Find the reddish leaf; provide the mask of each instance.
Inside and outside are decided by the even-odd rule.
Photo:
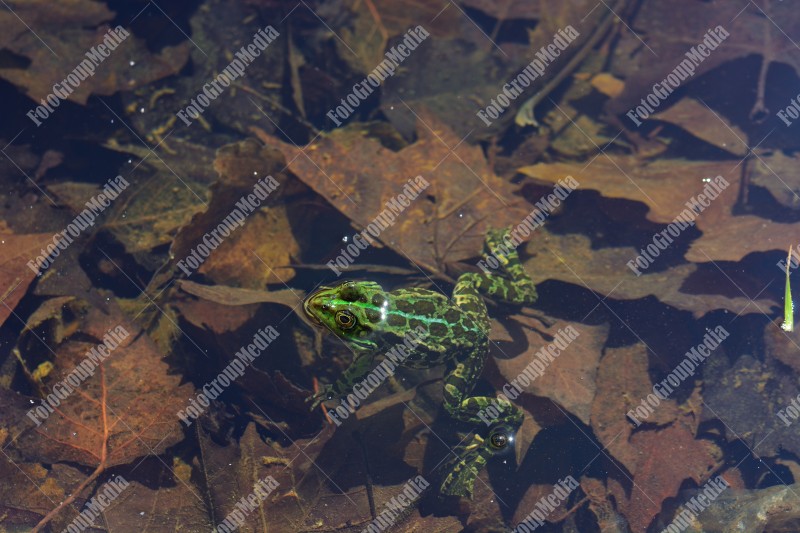
[[[634,473],[641,457],[641,450],[634,446],[629,440],[634,428],[632,421],[625,415],[628,411],[639,406],[642,400],[652,393],[652,385],[648,373],[648,351],[641,343],[623,348],[608,348],[601,362],[597,379],[597,393],[593,402],[591,424],[595,434],[612,455],[624,465],[629,472]],[[666,424],[676,420],[678,413],[677,406],[673,400],[663,400],[648,418],[641,421],[652,424]]]
[[[21,434],[15,444],[21,453],[35,460],[50,463],[68,461],[94,467],[124,464],[146,455],[160,453],[183,438],[182,426],[175,412],[184,407],[192,390],[191,384],[181,384],[181,377],[169,375],[160,354],[148,336],[141,333],[140,328],[129,321],[116,307],[112,307],[109,315],[90,307],[83,318],[82,339],[70,338],[56,348],[55,369],[44,382],[48,387],[64,379],[86,356],[86,352],[99,344],[85,340],[87,335],[99,341],[109,331],[121,327],[130,334],[97,368],[95,372],[70,394],[42,424]]]
[[[625,512],[634,533],[643,533],[656,514],[660,511],[663,501],[667,498],[676,496],[684,480],[691,479],[698,484],[706,480],[721,454],[717,446],[710,441],[698,439],[679,421],[663,429],[651,431],[636,432],[631,439],[632,445],[639,451],[640,459],[637,463],[633,489]]]
[[[415,143],[397,152],[387,149],[376,140],[365,136],[361,127],[342,128],[320,137],[311,145],[301,149],[281,142],[265,134],[260,136],[266,143],[283,151],[291,169],[298,177],[353,221],[358,228],[366,228],[386,207],[386,203],[402,192],[405,185],[419,175],[430,185],[397,216],[395,222],[380,234],[379,241],[433,272],[443,272],[446,264],[477,256],[482,247],[487,229],[519,223],[533,208],[522,199],[514,196],[516,188],[493,174],[480,149],[464,142],[429,113],[421,113],[417,128],[418,139]]]
[[[566,339],[567,346],[544,370],[541,376],[536,378],[526,387],[521,387],[526,392],[551,399],[588,425],[595,391],[595,378],[602,347],[606,341],[608,330],[608,325],[594,326],[582,324],[573,324],[558,320],[552,320],[553,325],[544,331],[547,338],[531,328],[525,328],[525,335],[529,344],[523,353],[512,358],[500,358],[511,353],[503,355],[497,354],[496,363],[503,377],[509,382],[516,380],[535,359],[536,352],[548,345],[559,332],[571,328],[580,333],[572,343],[566,334],[561,334],[559,338]],[[528,317],[516,316],[517,320],[532,327],[539,326]]]
[[[29,261],[34,260],[40,253],[41,248],[52,242],[52,234],[40,234],[18,235],[0,233],[0,299],[4,303],[0,307],[0,325],[2,325],[25,294],[28,287],[37,275],[26,265]]]

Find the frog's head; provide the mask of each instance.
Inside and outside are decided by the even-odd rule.
[[[385,320],[389,301],[384,291],[377,283],[365,281],[346,281],[334,287],[322,287],[308,296],[304,302],[304,310],[309,319],[316,324],[325,327],[342,339],[363,348],[374,348],[375,344],[374,332],[380,331],[381,323]]]

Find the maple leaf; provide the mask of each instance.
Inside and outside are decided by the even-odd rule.
[[[70,309],[83,318],[80,334],[74,335],[53,349],[55,370],[46,377],[46,388],[62,383],[51,390],[54,400],[45,400],[33,411],[39,424],[31,429],[31,419],[25,419],[29,426],[16,436],[13,446],[28,459],[48,463],[71,462],[93,467],[94,471],[74,492],[43,519],[40,526],[49,521],[60,509],[69,504],[104,471],[112,466],[128,463],[143,456],[160,453],[183,439],[184,435],[176,412],[184,408],[194,388],[189,384],[182,384],[179,376],[169,375],[167,366],[153,342],[122,314],[116,306],[111,306],[107,313],[93,307],[81,307],[76,304]],[[63,394],[65,380],[77,366],[87,361],[88,353],[102,342],[110,348],[108,357],[95,360],[96,368],[82,383],[67,382],[74,390],[62,399],[54,395],[56,390]],[[46,416],[45,402],[54,410]]]
[[[480,148],[466,144],[431,114],[420,113],[416,142],[397,152],[384,147],[376,140],[365,136],[361,128],[343,128],[321,136],[311,145],[301,148],[286,144],[266,134],[260,136],[262,141],[284,152],[291,171],[351,220],[359,228],[366,228],[403,189],[409,181],[420,175],[425,181],[422,191],[377,238],[380,242],[432,272],[443,273],[447,264],[476,256],[481,249],[487,229],[517,224],[529,214],[533,207],[516,195],[517,188],[496,176],[489,167]]]
[[[621,94],[606,103],[605,109],[612,114],[625,113],[652,91],[653,84],[661,81],[683,60],[690,49],[702,43],[707,31],[720,25],[730,34],[724,41],[697,65],[692,80],[726,62],[754,55],[761,56],[765,63],[762,67],[763,76],[759,79],[756,98],[751,114],[765,111],[763,101],[764,97],[766,73],[770,64],[778,62],[788,64],[800,75],[800,51],[791,37],[800,31],[800,17],[795,5],[784,2],[774,2],[767,0],[729,0],[725,1],[676,0],[668,2],[644,2],[632,24],[636,32],[625,32],[617,54],[612,55],[614,72],[626,78],[625,87]]]

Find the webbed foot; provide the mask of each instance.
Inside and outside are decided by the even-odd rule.
[[[453,451],[458,457],[447,463],[443,466],[444,474],[439,489],[440,496],[454,496],[472,498],[476,479],[490,457],[504,451],[513,440],[514,436],[514,430],[507,426],[498,426],[491,431],[486,439],[476,434],[469,444],[457,448]]]
[[[320,391],[306,398],[305,401],[307,404],[311,403],[309,411],[312,411],[318,407],[321,403],[325,401],[334,399],[335,395],[333,389],[333,387],[329,385],[322,386]]]

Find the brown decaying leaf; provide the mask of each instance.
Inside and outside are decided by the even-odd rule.
[[[261,139],[284,152],[292,172],[354,222],[359,229],[365,228],[386,208],[385,204],[404,191],[406,184],[420,175],[429,185],[396,218],[395,222],[380,234],[379,240],[422,267],[434,272],[443,272],[447,264],[476,256],[482,246],[487,228],[504,226],[520,222],[532,209],[523,199],[513,196],[516,188],[494,175],[485,160],[480,148],[464,143],[429,113],[420,113],[417,131],[419,137],[415,143],[398,152],[385,148],[376,140],[365,137],[357,127],[345,127],[320,137],[310,146],[297,148],[266,136]]]
[[[591,425],[597,438],[608,450],[630,473],[634,473],[641,459],[641,450],[637,449],[629,440],[635,426],[625,414],[638,407],[645,398],[654,391],[648,373],[648,351],[643,345],[638,344],[627,347],[606,349],[598,371],[597,382],[597,392],[592,406]],[[664,425],[672,422],[678,417],[678,409],[674,400],[662,400],[659,406],[646,419],[642,418],[641,422],[649,424]]]
[[[669,224],[686,208],[687,204],[707,187],[713,191],[713,186],[703,181],[721,176],[728,184],[696,217],[696,227],[703,232],[702,236],[692,242],[685,256],[688,261],[700,263],[712,261],[738,261],[750,253],[786,249],[789,244],[785,236],[797,234],[800,229],[800,223],[790,224],[777,223],[753,215],[733,216],[732,211],[737,201],[739,179],[741,168],[737,161],[719,162],[690,162],[679,160],[660,160],[643,165],[634,156],[611,156],[598,158],[589,165],[567,162],[543,163],[521,168],[520,172],[539,181],[554,183],[568,174],[577,179],[582,189],[593,189],[608,197],[628,199],[641,202],[651,208],[646,217],[656,223]]]
[[[109,315],[90,307],[83,318],[82,334],[101,339],[110,330],[121,328],[129,334],[109,356],[98,365],[94,375],[89,377],[71,394],[37,427],[30,428],[19,436],[14,444],[20,452],[31,459],[49,463],[68,461],[94,467],[101,465],[107,467],[127,463],[145,455],[160,452],[184,438],[176,412],[185,405],[192,390],[191,384],[181,384],[180,377],[167,375],[167,365],[161,361],[161,355],[146,335],[141,335],[140,329],[129,321],[115,308],[111,306]],[[48,388],[66,377],[86,356],[87,352],[99,343],[69,339],[55,348],[55,369],[44,382]]]
[[[598,479],[583,476],[580,481],[581,488],[590,500],[589,508],[596,517],[600,530],[604,533],[627,533],[627,529],[624,525],[624,521],[617,512],[610,500],[610,494],[603,482]]]
[[[535,355],[552,342],[567,345],[526,388],[524,382],[519,385],[524,392],[551,399],[588,425],[595,391],[595,378],[602,348],[606,341],[608,330],[608,325],[594,326],[570,323],[551,318],[552,325],[547,328],[542,328],[528,317],[518,315],[513,318],[525,326],[524,333],[527,340],[527,346],[522,353],[511,358],[505,358],[517,352],[515,348],[500,346],[501,354],[496,353],[495,361],[503,377],[510,383],[518,378],[528,366],[538,359]],[[577,337],[570,343],[569,330],[577,331]],[[532,328],[537,327],[550,338],[546,338]],[[542,361],[546,361],[549,356],[545,355]]]
[[[179,473],[190,469],[185,465],[175,465],[171,472],[165,466],[159,463],[163,468],[158,471],[157,485],[153,486],[134,480],[129,480],[130,484],[120,494],[102,513],[109,532],[142,531],[183,531],[190,532],[211,531],[213,527],[210,520],[201,489],[192,483],[188,475],[184,478]]]
[[[53,84],[61,82],[85,57],[86,53],[94,46],[102,43],[108,27],[101,23],[112,21],[114,14],[103,5],[87,0],[70,0],[54,9],[51,2],[39,0],[15,3],[13,10],[7,10],[0,14],[0,43],[5,48],[28,58],[31,62],[26,69],[0,68],[0,77],[27,89],[32,99],[37,102],[53,92]],[[84,105],[91,94],[110,95],[122,90],[131,90],[175,73],[181,69],[189,57],[190,42],[165,47],[159,54],[150,54],[144,41],[130,35],[95,68],[95,74],[84,79],[67,98]],[[36,33],[24,27],[23,20],[37,29]]]
[[[702,43],[707,31],[721,24],[730,35],[697,66],[692,80],[728,61],[758,54],[768,64],[774,62],[788,63],[800,74],[800,52],[791,37],[800,29],[800,18],[796,9],[784,2],[757,2],[742,0],[709,3],[701,0],[675,0],[670,2],[644,2],[632,23],[637,33],[623,32],[617,53],[612,56],[614,72],[626,78],[625,90],[619,97],[609,101],[605,108],[612,114],[625,113],[653,90],[653,84],[661,81],[683,60],[690,49]],[[762,111],[765,79],[759,79],[756,101],[752,111]],[[644,35],[646,46],[642,46],[640,35]],[[766,75],[767,68],[761,70]]]
[[[796,454],[800,452],[800,427],[791,420],[784,411],[800,391],[795,373],[790,372],[769,353],[763,362],[747,354],[739,356],[731,365],[724,357],[715,356],[706,361],[704,370],[703,421],[723,420],[726,437],[730,440],[740,439],[757,455],[763,457],[775,456],[783,451]],[[770,341],[770,348],[775,348],[775,343]],[[781,418],[789,420],[788,426]],[[779,328],[775,324],[767,327]],[[798,348],[793,347],[795,355]]]
[[[706,105],[692,98],[681,98],[677,103],[662,111],[653,115],[652,118],[677,125],[696,137],[710,144],[740,157],[744,156],[750,151],[747,142],[747,135],[735,125],[731,124],[723,117],[713,111]]]
[[[721,452],[715,444],[708,440],[698,439],[681,422],[678,421],[662,429],[635,432],[630,439],[631,443],[639,452],[639,460],[636,465],[630,498],[625,507],[625,514],[634,533],[644,533],[648,525],[660,510],[664,500],[677,495],[680,487],[685,479],[691,479],[699,485],[708,478],[714,466],[717,466]]]
[[[406,136],[413,134],[415,127],[415,112],[424,107],[436,113],[437,117],[461,138],[468,137],[473,142],[502,135],[520,107],[540,90],[546,82],[554,78],[584,47],[609,12],[597,11],[589,0],[570,0],[549,3],[516,2],[513,6],[506,2],[496,2],[488,12],[501,19],[506,19],[506,13],[526,11],[536,20],[518,20],[522,29],[527,31],[528,44],[500,38],[506,28],[498,21],[485,31],[456,10],[444,10],[443,15],[453,17],[450,28],[458,28],[458,35],[451,36],[452,31],[442,32],[430,27],[431,35],[403,64],[404,69],[385,81],[380,108],[396,128]],[[499,116],[487,123],[476,114],[503,92],[503,84],[517,77],[541,48],[553,44],[554,36],[570,25],[580,34],[533,83],[522,91]],[[485,2],[478,9],[489,9]],[[437,22],[444,17],[436,16]]]
[[[384,58],[389,40],[402,37],[405,32],[424,21],[424,27],[442,38],[455,36],[462,15],[456,11],[444,10],[437,6],[420,0],[397,2],[390,0],[349,0],[336,7],[336,16],[330,17],[322,16],[342,23],[333,29],[342,37],[335,42],[340,56],[354,70],[368,75]],[[341,17],[342,6],[348,11],[348,18]]]
[[[327,530],[359,531],[368,526],[371,520],[365,487],[364,458],[350,431],[336,431],[335,426],[329,424],[313,438],[297,440],[285,447],[275,442],[265,443],[258,434],[255,425],[251,423],[238,441],[223,447],[201,433],[202,464],[198,465],[209,489],[215,522],[219,523],[241,497],[249,495],[256,481],[271,476],[278,482],[277,488],[246,519],[246,524],[255,530],[268,529],[275,533],[294,533],[298,531]],[[457,532],[463,529],[454,517],[421,517],[414,509],[409,517],[395,525],[393,529],[400,532],[425,531]],[[385,503],[400,492],[407,480],[417,477],[413,470],[407,469],[408,476],[385,486],[376,480],[373,486],[376,510],[381,512]],[[369,459],[379,464],[383,459],[373,453]],[[385,470],[372,465],[375,474]]]
[[[199,272],[216,283],[224,285],[240,285],[250,288],[260,288],[269,283],[278,284],[285,284],[294,277],[295,271],[290,265],[299,252],[299,245],[293,237],[292,227],[288,217],[288,207],[281,205],[266,208],[250,215],[245,225],[234,238],[225,240],[200,268]]]
[[[548,484],[550,483],[536,484],[531,483],[527,488],[520,502],[517,506],[515,514],[512,520],[512,524],[518,524],[524,521],[532,511],[541,508],[541,502],[539,507],[536,505],[541,501],[547,501],[547,497],[552,494],[557,484]],[[554,509],[548,513],[547,517],[548,521],[555,521],[556,517],[563,516],[568,510],[568,506],[566,500],[558,501]]]
[[[687,281],[699,268],[693,264],[682,264],[660,272],[645,271],[639,278],[625,265],[638,255],[639,251],[631,247],[592,249],[591,240],[582,234],[569,234],[563,235],[550,232],[545,228],[540,228],[535,243],[529,243],[527,252],[532,256],[525,262],[526,270],[539,279],[555,279],[585,287],[600,294],[621,300],[634,300],[653,295],[662,302],[676,308],[691,311],[695,317],[700,317],[713,310],[726,309],[737,314],[744,312],[758,312],[758,308],[765,310],[775,305],[774,301],[763,297],[753,300],[744,295],[733,297],[722,294],[711,294],[684,287]],[[728,287],[731,282],[719,272],[721,286]],[[712,285],[704,284],[702,288],[707,289]],[[754,300],[758,307],[751,305]]]
[[[6,531],[29,531],[35,524],[78,486],[85,477],[81,471],[69,465],[56,464],[46,468],[39,464],[13,460],[6,455],[0,458],[0,496],[0,522]],[[68,525],[73,518],[64,513],[51,523],[56,531],[60,531]],[[73,504],[73,510],[79,512],[83,502]]]
[[[800,172],[797,171],[799,161],[797,155],[790,156],[781,151],[762,154],[752,162],[750,179],[749,184],[766,188],[776,201],[782,205],[797,210],[800,206]]]
[[[0,300],[3,304],[0,308],[0,326],[6,321],[26,292],[36,275],[26,264],[40,255],[40,250],[52,242],[53,234],[42,233],[38,234],[18,235],[7,233],[0,233]]]
[[[570,174],[578,181],[580,190],[597,190],[607,198],[622,198],[644,203],[650,210],[647,215],[648,220],[663,224],[671,223],[686,207],[686,202],[703,191],[705,184],[704,179],[720,175],[731,185],[699,215],[696,221],[699,229],[718,223],[726,208],[730,207],[736,200],[740,170],[737,160],[718,162],[700,162],[672,159],[661,159],[644,163],[634,156],[608,154],[597,158],[587,166],[584,162],[567,162],[541,163],[520,168],[519,172],[539,182],[554,184]]]
[[[610,97],[614,97],[620,94],[624,87],[624,82],[610,74],[605,72],[601,72],[591,78],[590,83],[593,88],[605,95]]]
[[[271,176],[278,182],[278,187],[245,219],[244,226],[236,228],[202,264],[200,272],[219,284],[240,286],[254,289],[263,287],[267,283],[285,283],[294,276],[294,269],[288,266],[292,256],[298,254],[299,246],[293,236],[288,215],[289,207],[283,204],[277,205],[295,185],[281,172],[285,165],[279,152],[262,146],[254,139],[224,146],[218,150],[214,165],[220,177],[211,187],[212,196],[204,212],[196,214],[188,224],[180,230],[170,250],[176,264],[187,257],[196,245],[201,244],[205,234],[215,229],[231,212],[242,198],[252,194],[256,183]]]
[[[597,382],[597,393],[592,408],[592,428],[599,440],[617,460],[621,462],[632,476],[634,485],[629,496],[622,500],[622,508],[634,532],[643,532],[661,508],[663,500],[676,495],[684,479],[692,479],[698,484],[705,480],[722,453],[711,441],[695,439],[696,420],[681,415],[674,400],[663,400],[646,418],[640,417],[641,422],[648,424],[637,430],[625,414],[636,407],[654,390],[649,377],[647,350],[642,344],[624,348],[607,349],[600,366]],[[661,425],[654,430],[649,424]]]
[[[235,332],[253,318],[258,313],[258,304],[227,306],[221,313],[220,303],[199,295],[199,298],[181,297],[175,299],[172,304],[179,311],[181,318],[200,329],[206,329],[215,334],[220,334],[228,332]],[[202,289],[198,292],[202,293],[206,291]],[[200,288],[204,286],[197,284]]]
[[[216,285],[210,286],[197,283],[187,280],[180,280],[179,284],[180,288],[190,294],[225,306],[238,306],[256,303],[275,303],[294,309],[305,297],[305,291],[290,289],[285,289],[272,291],[252,289],[246,289]]]

